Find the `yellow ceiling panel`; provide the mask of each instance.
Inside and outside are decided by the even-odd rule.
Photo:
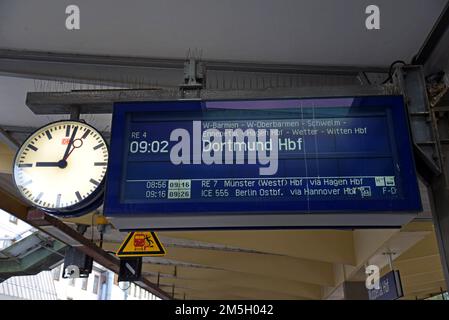
[[[206,231],[184,232],[160,232],[161,235],[169,237],[187,239],[238,247],[246,249],[275,254],[280,254],[295,257],[326,262],[333,262],[349,264],[354,264],[355,260],[354,255],[352,231],[330,230],[247,230],[243,231]]]
[[[205,289],[209,292],[212,290],[219,290],[227,286],[236,286],[254,289],[256,291],[260,291],[269,290],[280,294],[285,293],[293,296],[297,295],[311,299],[321,299],[321,287],[317,285],[308,284],[295,281],[259,276],[247,273],[232,272],[223,270],[206,270],[198,268],[178,268],[178,277],[160,278],[160,284],[170,286],[175,284],[175,287],[179,287],[197,289]],[[156,277],[151,277],[151,280],[157,280]],[[205,278],[205,272],[209,275]]]

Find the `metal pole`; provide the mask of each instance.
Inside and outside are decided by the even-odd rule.
[[[79,120],[80,118],[80,107],[78,106],[71,106],[70,109],[70,120]]]
[[[438,177],[431,185],[429,189],[429,193],[431,201],[433,219],[437,241],[438,242],[439,252],[442,267],[446,282],[446,285],[449,289],[449,196],[448,198],[449,189],[445,182],[445,177]]]
[[[390,271],[393,271],[393,262],[392,257],[393,253],[390,251],[386,253],[387,257],[388,257],[388,261],[390,269]]]

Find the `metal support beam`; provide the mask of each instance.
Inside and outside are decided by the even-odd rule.
[[[0,189],[0,208],[22,220],[28,223],[34,227],[41,230],[55,238],[69,245],[76,245],[78,249],[90,256],[97,262],[115,273],[119,273],[119,260],[107,253],[103,250],[74,230],[59,220],[46,214],[39,210],[31,209],[23,204],[21,201]],[[144,277],[136,283],[152,293],[164,299],[170,299],[170,295],[161,289]]]
[[[426,85],[423,73],[422,66],[408,65],[397,68],[393,76],[393,81],[402,91],[408,111],[411,133],[414,144],[415,159],[417,163],[417,168],[419,173],[426,181],[430,181],[434,176],[441,174],[441,162],[439,148],[438,134],[434,125],[435,121],[434,114],[431,110],[426,91]]]
[[[447,3],[441,14],[438,19],[417,55],[414,57],[412,63],[415,64],[424,65],[429,59],[440,42],[447,30],[448,32],[449,24],[449,3]]]
[[[19,61],[23,62],[48,63],[83,64],[94,66],[103,65],[108,66],[131,67],[136,67],[162,69],[174,69],[183,70],[184,66],[185,60],[181,59],[170,59],[117,56],[97,55],[77,54],[21,50],[0,49],[0,66],[2,65],[2,61],[9,62]],[[243,62],[218,60],[204,60],[208,70],[217,71],[251,72],[270,73],[307,74],[350,75],[357,76],[359,72],[388,73],[388,67],[364,66],[343,66],[321,65],[307,65],[264,63]]]
[[[26,105],[36,114],[70,114],[73,106],[80,106],[80,114],[91,114],[112,113],[112,107],[114,102],[163,101],[170,101],[194,98],[198,98],[196,91],[191,98],[188,91],[184,93],[177,89],[155,89],[153,90],[105,90],[85,91],[63,92],[31,92],[27,93]],[[322,96],[344,96],[353,95],[357,96],[382,95],[394,93],[392,88],[378,85],[362,86],[352,86],[309,87],[280,89],[252,90],[201,90],[199,98],[204,100],[235,99],[291,98],[304,98]]]
[[[201,94],[201,91],[205,85],[205,80],[206,70],[204,64],[192,57],[187,61],[185,62],[184,69],[184,83],[179,86],[181,98],[186,98],[190,96],[190,98],[200,98]],[[194,95],[191,95],[193,91]]]
[[[185,60],[177,59],[167,59],[98,55],[72,54],[63,53],[0,49],[0,75],[48,80],[55,89],[63,87],[78,87],[81,91],[82,85],[100,87],[108,86],[112,89],[127,89],[178,88],[185,72]],[[302,65],[275,63],[253,63],[247,62],[202,60],[200,64],[195,67],[197,73],[195,78],[207,79],[207,84],[202,83],[204,88],[216,90],[257,90],[277,87],[279,88],[330,85],[355,85],[360,83],[358,75],[362,73],[367,73],[375,84],[385,78],[388,71],[387,67],[357,66]],[[43,87],[49,86],[44,80]]]
[[[93,258],[97,262],[115,273],[119,273],[120,267],[120,261],[114,256],[110,255],[73,229],[68,226],[58,219],[48,215],[40,210],[34,209],[29,211],[27,221],[31,222],[38,227],[55,238],[76,248],[80,251]],[[169,299],[171,296],[159,288],[143,276],[138,282],[143,288],[156,295],[164,299]]]
[[[422,66],[405,66],[398,69],[395,74],[395,80],[399,85],[403,92],[407,103],[413,139],[419,150],[417,159],[417,170],[422,174],[427,182],[430,186],[429,190],[433,217],[443,271],[445,276],[447,287],[449,287],[449,169],[449,147],[444,147],[441,143],[441,139],[448,135],[449,119],[447,115],[442,117],[441,114],[437,117],[436,113],[440,113],[430,108],[424,78]],[[426,150],[422,143],[425,139],[431,142]],[[433,166],[434,170],[428,168]]]
[[[442,267],[446,282],[446,287],[449,287],[449,187],[446,183],[444,177],[438,177],[431,185],[429,198],[431,199],[432,211],[436,235],[438,242],[439,251]]]
[[[16,151],[20,146],[19,142],[16,141],[7,131],[0,127],[0,142],[2,142],[4,143],[13,150]]]
[[[1,209],[15,216],[19,219],[20,219],[26,222],[27,214],[29,208],[28,206],[23,204],[19,199],[9,193],[5,191],[0,188],[0,209]]]

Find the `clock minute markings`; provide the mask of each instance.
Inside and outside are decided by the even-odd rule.
[[[89,181],[93,184],[97,186],[100,184],[99,182],[94,179],[91,178]]]
[[[94,147],[93,146],[93,150],[96,150],[104,146],[104,143],[101,143],[99,144]]]
[[[82,201],[82,198],[78,190],[77,192],[76,190],[75,194],[78,200],[78,201]]]
[[[90,129],[87,129],[85,133],[83,134],[82,139],[86,139],[89,134],[91,131]]]
[[[30,143],[27,147],[34,151],[37,151],[38,149],[38,148],[31,144]]]
[[[35,202],[39,202],[42,197],[44,193],[45,192],[40,192],[36,198],[35,197]]]
[[[56,207],[60,207],[61,196],[63,196],[61,194],[57,194],[56,201]]]
[[[50,140],[52,139],[52,134],[51,136],[50,130],[46,130],[45,133],[49,141]]]
[[[18,166],[20,168],[28,167],[32,167],[34,165],[31,163],[19,163]]]
[[[30,181],[27,181],[21,185],[22,187],[23,188],[27,186],[32,183],[32,180],[28,180]]]

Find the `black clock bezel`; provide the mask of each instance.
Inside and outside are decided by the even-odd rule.
[[[109,157],[110,153],[108,141],[104,137],[102,133],[97,129],[83,120],[72,120],[68,119],[66,120],[59,120],[51,122],[34,130],[20,146],[15,155],[12,166],[12,173],[14,185],[23,199],[26,203],[49,214],[63,218],[78,217],[93,211],[100,207],[103,202],[108,169],[109,165]],[[37,205],[26,198],[18,186],[16,181],[15,172],[16,162],[21,150],[31,141],[30,138],[34,136],[39,131],[46,127],[52,126],[60,123],[65,124],[68,122],[80,123],[81,125],[86,126],[98,133],[105,143],[108,154],[108,163],[105,174],[101,182],[90,195],[78,203],[68,207],[62,208],[48,208]]]

